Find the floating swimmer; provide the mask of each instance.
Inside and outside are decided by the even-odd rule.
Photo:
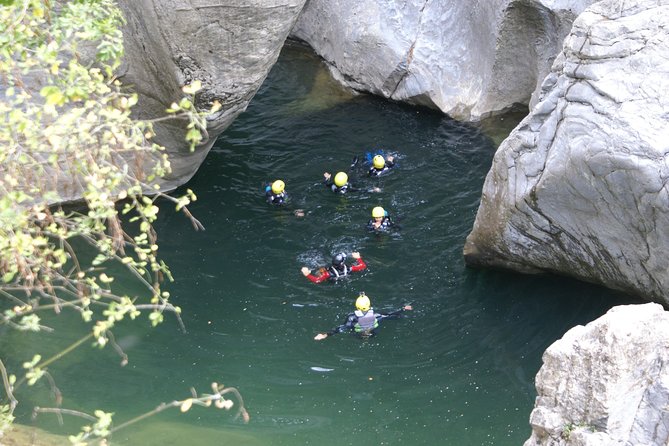
[[[271,204],[280,206],[286,204],[288,199],[288,195],[285,189],[285,185],[284,181],[277,179],[273,183],[266,185],[265,192],[267,202]]]
[[[362,271],[367,267],[359,252],[352,252],[351,257],[356,261],[350,266],[346,264],[346,254],[340,253],[333,256],[332,263],[330,267],[322,267],[317,270],[316,274],[312,274],[311,270],[305,266],[301,268],[302,274],[314,283],[320,283],[326,280],[336,281],[341,278],[348,276],[348,273]]]
[[[368,337],[373,336],[381,321],[388,318],[398,318],[405,311],[409,311],[413,309],[411,305],[404,305],[401,309],[388,313],[376,313],[371,306],[371,302],[368,296],[362,291],[356,300],[356,309],[353,313],[349,313],[345,322],[326,333],[320,333],[315,336],[313,340],[322,340],[332,335],[346,331],[353,330],[359,337]]]
[[[357,191],[349,182],[348,174],[340,170],[332,179],[332,175],[328,172],[323,173],[324,179],[324,185],[334,192],[338,194],[345,194],[348,192],[352,192]]]
[[[378,176],[387,172],[395,166],[394,157],[389,155],[385,158],[382,154],[378,154],[373,157],[372,161],[372,165],[368,171],[368,175],[374,177]]]
[[[372,219],[368,220],[367,229],[371,231],[378,232],[384,232],[395,226],[387,211],[385,211],[383,207],[377,206],[372,209]]]
[[[288,204],[289,198],[288,194],[285,190],[285,182],[282,180],[276,180],[270,184],[266,184],[265,191],[266,201],[270,204],[278,206],[283,206]],[[302,209],[296,209],[292,213],[297,217],[304,217],[305,213]]]

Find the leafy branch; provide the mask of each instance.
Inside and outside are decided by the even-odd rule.
[[[214,382],[211,386],[214,393],[199,394],[191,387],[191,397],[181,400],[177,400],[167,403],[162,403],[154,409],[129,420],[119,425],[114,427],[112,423],[112,414],[97,410],[91,415],[84,412],[58,408],[49,408],[35,407],[33,411],[33,420],[41,413],[52,413],[57,415],[62,424],[62,415],[76,416],[93,422],[93,424],[85,426],[78,435],[68,437],[74,446],[85,446],[89,444],[102,444],[116,432],[129,426],[169,409],[178,407],[182,413],[188,412],[194,406],[211,407],[213,404],[214,408],[229,410],[235,407],[235,399],[237,408],[235,418],[241,417],[244,423],[250,422],[250,416],[244,405],[242,397],[236,388],[228,387]],[[234,400],[225,397],[229,394],[233,395]]]
[[[179,307],[170,302],[170,293],[161,287],[165,280],[173,281],[169,267],[161,259],[154,225],[159,213],[158,199],[170,203],[187,217],[197,231],[205,229],[187,208],[198,197],[190,190],[178,198],[160,191],[160,179],[170,172],[170,163],[163,147],[153,142],[155,123],[168,119],[185,120],[185,140],[192,151],[207,136],[206,116],[221,107],[217,102],[208,111],[200,111],[193,105],[201,84],[197,81],[183,87],[183,96],[166,109],[166,116],[143,120],[133,118],[132,110],[140,98],[126,89],[114,75],[123,55],[122,14],[112,0],[65,2],[56,8],[50,0],[17,0],[0,9],[0,119],[4,124],[0,130],[0,324],[19,331],[48,332],[52,330],[41,322],[44,312],[59,314],[64,309],[75,310],[89,332],[69,347],[45,360],[38,353],[24,363],[22,377],[9,373],[0,357],[0,369],[7,405],[0,405],[0,431],[11,422],[17,404],[16,389],[24,384],[32,385],[46,376],[60,405],[59,393],[47,366],[90,340],[99,348],[110,344],[127,364],[128,358],[116,342],[112,331],[121,320],[138,318],[145,311],[152,326],[162,323],[165,311],[174,314],[183,330]],[[235,388],[216,388],[213,395],[196,396],[178,403],[183,410],[186,404],[230,404],[222,396],[233,392],[238,400],[242,417],[249,418]],[[101,438],[112,416],[100,411],[87,419],[96,422],[74,438],[81,443],[93,433]],[[41,410],[73,415],[76,411],[58,408]],[[141,290],[131,293],[121,291],[129,284]],[[159,406],[156,413],[178,402]]]

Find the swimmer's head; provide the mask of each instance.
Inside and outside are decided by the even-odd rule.
[[[285,188],[285,182],[281,180],[277,180],[272,183],[271,189],[274,194],[279,194],[283,192]]]
[[[385,215],[385,211],[383,207],[377,206],[372,209],[372,217],[375,218],[383,218]]]
[[[373,166],[377,169],[381,169],[385,167],[385,160],[383,156],[381,155],[375,155],[373,159]]]
[[[348,175],[344,172],[339,172],[335,175],[334,179],[334,183],[337,187],[341,187],[345,185],[348,181]]]
[[[334,255],[332,259],[332,264],[336,267],[342,266],[347,256],[343,253],[339,253],[335,255]]]
[[[366,296],[364,292],[361,292],[357,299],[355,304],[357,309],[363,312],[367,311],[371,308],[371,304],[370,299]]]

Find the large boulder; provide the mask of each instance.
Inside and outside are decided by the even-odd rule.
[[[141,118],[155,118],[163,116],[171,103],[182,98],[181,87],[196,79],[202,81],[203,87],[197,98],[197,106],[206,110],[215,101],[219,101],[224,107],[208,120],[208,137],[194,152],[190,152],[184,140],[184,122],[174,121],[160,122],[157,126],[158,142],[166,146],[173,172],[163,181],[162,189],[172,189],[188,181],[198,168],[215,140],[246,107],[266,77],[278,57],[282,47],[306,0],[228,0],[224,2],[197,2],[182,0],[120,0],[119,4],[128,22],[124,28],[125,58],[120,78],[141,96],[137,108]]]
[[[373,93],[391,99],[439,109],[457,119],[475,120],[509,108],[515,103],[527,104],[548,72],[576,16],[595,0],[445,0],[441,1],[415,0],[402,1],[394,0],[309,0],[291,35],[308,43],[328,63],[334,76],[344,84],[355,90]]]
[[[543,364],[536,378],[537,398],[530,419],[532,434],[524,446],[559,446],[666,445],[669,439],[669,368],[664,367],[669,363],[669,315],[658,303],[615,307],[605,315],[588,325],[575,327],[547,349],[543,356]]]
[[[504,268],[527,272],[553,272],[572,276],[638,295],[648,300],[669,304],[669,192],[667,182],[669,175],[669,26],[669,2],[653,0],[604,0],[594,5],[579,16],[543,86],[539,103],[502,144],[495,156],[484,185],[482,198],[473,229],[464,245],[465,260],[469,265]]]

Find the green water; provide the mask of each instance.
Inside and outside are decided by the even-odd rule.
[[[50,369],[64,395],[64,406],[115,411],[117,424],[169,400],[188,397],[190,386],[206,393],[212,380],[240,389],[252,419],[246,426],[223,411],[195,407],[189,413],[165,412],[115,435],[112,444],[129,445],[479,445],[520,445],[531,435],[528,420],[535,398],[533,379],[540,366],[543,350],[572,326],[588,322],[629,299],[605,289],[557,277],[535,277],[465,268],[462,257],[462,245],[473,223],[483,182],[500,136],[506,134],[519,117],[507,116],[476,127],[449,120],[442,115],[365,96],[350,97],[332,84],[318,60],[303,48],[289,45],[246,112],[221,137],[189,185],[200,198],[191,209],[207,229],[196,233],[185,219],[164,209],[157,228],[164,257],[171,266],[177,283],[169,286],[175,303],[184,308],[185,335],[172,317],[155,330],[136,324],[116,333],[131,361],[124,369],[112,350],[81,349]],[[364,190],[378,185],[383,192],[336,196],[321,186],[322,172],[344,170],[353,158],[377,147],[398,154],[398,166],[391,174],[376,181],[352,176]],[[367,292],[377,310],[393,309],[411,301],[415,309],[400,320],[384,321],[377,336],[365,342],[345,333],[316,343],[312,337],[339,324],[352,307],[359,290]],[[359,250],[369,268],[340,283],[311,284],[300,273],[300,266],[326,263],[333,252]],[[77,317],[61,318],[53,346],[45,346],[40,336],[3,334],[0,348],[18,358],[27,347],[47,352],[67,345],[79,336]],[[364,231],[373,206],[382,205],[403,226],[398,234],[377,236]],[[262,198],[261,183],[282,177],[292,198],[291,209],[269,208]],[[51,416],[42,415],[33,423],[28,416],[30,401],[20,406],[21,421],[61,433],[78,425],[70,418],[62,429]],[[48,387],[41,385],[36,395],[49,401]],[[305,218],[298,219],[290,211],[304,208]]]

